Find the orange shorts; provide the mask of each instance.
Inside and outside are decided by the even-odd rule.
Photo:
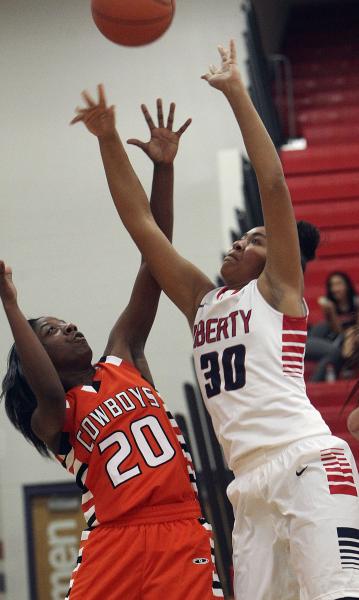
[[[78,562],[71,579],[69,593],[65,600],[210,600],[224,597],[215,568],[213,543],[211,529],[204,519],[190,519],[180,520],[141,525],[101,525],[91,531],[85,530],[82,537]]]

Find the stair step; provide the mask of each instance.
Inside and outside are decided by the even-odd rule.
[[[329,274],[335,271],[344,271],[348,273],[355,283],[359,283],[359,255],[354,255],[350,257],[323,257],[308,263],[305,274],[305,286],[307,290],[312,285],[317,286],[321,286],[324,291],[325,281]]]
[[[322,233],[320,246],[317,253],[318,257],[334,257],[352,255],[350,256],[356,255],[359,261],[359,227],[353,227],[349,228],[333,230],[329,230]]]
[[[308,145],[337,144],[344,144],[352,142],[355,143],[359,138],[359,125],[358,121],[350,124],[309,125],[305,125],[300,128],[298,133],[300,137],[304,137],[307,141]]]
[[[359,198],[359,171],[345,172],[315,175],[291,176],[287,176],[287,183],[294,203],[309,202],[320,200]]]
[[[313,92],[337,89],[339,90],[346,89],[359,88],[359,76],[355,74],[337,75],[333,74],[329,76],[325,75],[321,76],[319,73],[316,77],[295,78],[293,81],[293,88],[295,96],[306,95]]]
[[[326,383],[318,383],[308,384],[307,391],[309,397],[314,406],[319,407],[336,405],[341,407],[343,402],[350,392],[355,382],[356,381],[337,381],[330,384]]]
[[[296,78],[305,77],[320,74],[320,76],[330,76],[334,73],[339,73],[342,75],[351,75],[354,73],[359,72],[359,58],[355,57],[343,59],[338,58],[332,60],[312,61],[308,61],[292,63],[293,77]]]
[[[359,226],[359,193],[358,200],[332,200],[329,205],[328,202],[324,202],[308,203],[295,205],[295,214],[297,220],[307,220],[321,229],[330,229],[349,226]]]
[[[355,105],[337,105],[326,108],[327,107],[321,107],[310,109],[302,109],[297,111],[297,124],[299,127],[321,125],[328,125],[332,124],[337,125],[345,124],[346,125],[355,123],[359,118],[359,106]]]
[[[318,41],[309,45],[305,44],[305,40],[301,40],[300,44],[296,47],[291,45],[285,49],[285,53],[290,59],[293,64],[300,62],[311,61],[317,61],[332,59],[346,59],[350,60],[359,53],[359,45],[357,40],[351,40],[337,39],[335,44],[330,44],[330,39],[328,35],[328,39],[320,45]]]
[[[295,99],[295,106],[298,111],[302,109],[322,106],[325,108],[341,105],[347,106],[359,103],[359,89],[351,89],[349,90],[336,90],[321,92],[320,91],[311,93],[305,96],[300,96]]]
[[[335,148],[335,152],[332,147],[324,146],[315,146],[299,151],[281,151],[280,155],[286,176],[297,174],[352,170],[359,169],[359,144],[344,144]]]

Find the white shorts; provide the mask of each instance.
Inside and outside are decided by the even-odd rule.
[[[337,600],[342,598],[359,599],[359,480],[357,468],[349,446],[344,440],[328,435],[300,440],[274,453],[263,463],[242,469],[228,487],[227,494],[234,508],[235,520],[233,539],[234,585],[236,600]]]

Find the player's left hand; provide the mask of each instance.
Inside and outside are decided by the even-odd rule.
[[[221,59],[221,65],[218,67],[212,64],[209,67],[209,71],[200,78],[205,80],[213,87],[222,91],[225,91],[231,83],[241,81],[240,71],[239,70],[237,60],[237,54],[234,40],[232,39],[230,43],[229,51],[219,44],[218,49]]]
[[[171,164],[174,160],[177,153],[180,139],[182,135],[189,126],[192,120],[188,119],[176,132],[172,131],[175,109],[175,103],[171,102],[166,127],[164,123],[162,99],[157,99],[157,113],[158,125],[155,124],[146,106],[142,103],[141,108],[150,131],[150,140],[145,142],[132,138],[126,141],[129,144],[136,145],[144,151],[154,163]]]
[[[6,305],[16,304],[17,300],[17,291],[14,284],[12,280],[12,270],[10,266],[6,265],[4,261],[0,259],[0,297],[5,307]]]
[[[83,91],[81,95],[86,105],[86,108],[76,108],[77,116],[74,117],[70,123],[71,125],[82,121],[91,133],[98,137],[104,137],[108,135],[112,135],[115,131],[115,107],[113,106],[108,107],[107,105],[104,88],[102,84],[97,85],[98,93],[98,101],[96,102],[87,91]]]

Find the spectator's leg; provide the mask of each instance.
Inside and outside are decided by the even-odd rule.
[[[310,380],[313,382],[325,381],[326,373],[326,369],[328,364],[332,364],[335,370],[337,376],[338,376],[343,363],[343,359],[341,353],[341,348],[333,347],[332,345],[330,352],[320,360]]]

